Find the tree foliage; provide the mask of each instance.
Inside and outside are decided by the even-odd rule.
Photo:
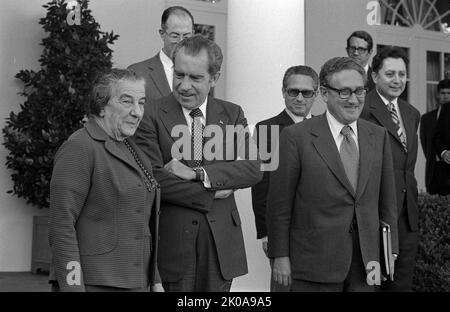
[[[15,76],[23,82],[24,88],[20,94],[26,98],[18,113],[11,112],[3,129],[4,145],[9,151],[6,160],[6,166],[12,171],[13,189],[7,192],[26,199],[27,203],[43,208],[49,206],[49,187],[52,171],[54,155],[58,148],[73,132],[81,127],[92,82],[98,74],[112,67],[112,50],[108,47],[120,36],[100,31],[100,25],[96,22],[88,8],[88,0],[79,0],[79,24],[70,25],[66,19],[71,10],[65,0],[53,0],[42,6],[47,10],[46,16],[39,21],[48,36],[42,40],[43,51],[39,60],[41,67],[40,71],[22,70]]]

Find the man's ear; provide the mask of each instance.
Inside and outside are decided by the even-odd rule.
[[[219,80],[221,73],[220,71],[215,74],[216,75],[211,76],[211,87],[215,87],[217,83],[218,79]]]
[[[324,102],[327,103],[328,99],[328,89],[324,87],[321,87],[319,88],[321,96]]]
[[[373,82],[376,83],[376,80],[378,76],[378,73],[377,73],[373,71],[372,72],[371,74]]]
[[[158,31],[161,38],[162,38],[165,33],[165,30],[161,29],[158,30],[160,31]]]

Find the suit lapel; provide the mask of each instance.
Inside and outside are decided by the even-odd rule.
[[[208,97],[208,101],[206,115],[206,125],[218,125],[224,129],[225,131],[225,127],[228,123],[228,117],[225,113],[223,108],[214,98],[210,97]]]
[[[311,130],[312,135],[315,137],[312,141],[317,151],[321,157],[336,177],[343,185],[347,189],[350,194],[355,195],[353,188],[350,183],[345,172],[341,159],[326,118],[326,114],[324,114],[318,118],[317,122]]]
[[[359,169],[358,182],[356,196],[357,200],[361,196],[364,190],[369,179],[369,175],[371,170],[372,164],[372,155],[374,154],[373,139],[373,133],[365,125],[358,121],[358,144],[360,157],[359,164]]]
[[[110,154],[119,159],[136,170],[140,170],[136,162],[129,159],[123,152],[123,151],[118,148],[117,145],[95,121],[95,120],[91,118],[86,122],[85,127],[90,136],[94,139],[98,141],[103,141],[105,145],[105,148]]]
[[[388,130],[389,133],[401,144],[402,144],[397,132],[395,125],[388,110],[386,106],[376,91],[373,91],[372,96],[372,100],[370,103],[370,112],[379,123]]]
[[[412,116],[412,112],[410,108],[407,103],[400,99],[398,99],[398,104],[400,112],[400,115],[402,119],[406,134],[407,142],[407,150],[411,150],[412,148],[414,134],[414,117]]]
[[[279,117],[279,123],[280,127],[284,127],[295,124],[294,123],[294,122],[290,116],[289,116],[285,110],[284,110],[278,115]]]
[[[191,138],[187,123],[180,104],[176,100],[172,94],[169,98],[168,96],[166,101],[159,106],[159,117],[167,132],[169,137],[171,138],[181,154],[183,153],[183,146],[186,145],[190,146]],[[172,130],[177,126],[183,126],[186,128],[179,129],[183,131],[180,137],[172,137]],[[184,159],[184,160],[189,166],[190,164],[191,155],[189,154],[188,160]],[[178,141],[179,138],[182,141]]]
[[[206,115],[206,126],[216,126],[220,127],[223,137],[223,141],[221,142],[226,142],[226,136],[227,126],[229,122],[228,116],[225,112],[221,104],[219,104],[213,97],[208,97],[208,101]],[[205,137],[204,145],[210,140],[213,139],[214,135],[210,137]],[[203,160],[205,164],[209,164],[214,161],[205,159]],[[219,152],[225,152],[225,146],[223,146],[223,150]],[[218,148],[218,146],[215,147]],[[225,155],[222,156],[225,157]]]
[[[148,68],[149,70],[149,75],[150,77],[153,81],[160,92],[162,94],[170,94],[171,92],[169,84],[168,84],[164,68],[159,58],[159,54],[157,54],[157,55],[149,60]]]

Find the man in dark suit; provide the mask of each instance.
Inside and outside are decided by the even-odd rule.
[[[256,146],[248,131],[246,118],[240,106],[207,96],[210,90],[218,80],[223,57],[220,48],[213,42],[200,36],[183,39],[173,51],[174,71],[174,86],[172,94],[154,102],[145,113],[141,125],[136,134],[136,142],[149,157],[153,165],[155,177],[161,186],[162,194],[160,226],[160,245],[158,261],[165,291],[229,291],[233,278],[248,273],[241,223],[233,192],[237,189],[247,188],[259,182],[262,177]]]
[[[193,35],[194,20],[192,15],[186,8],[179,6],[174,6],[166,9],[163,13],[161,19],[161,27],[159,33],[163,42],[163,49],[153,57],[144,61],[130,65],[128,68],[135,72],[146,79],[146,93],[147,101],[151,102],[164,96],[170,95],[172,91],[173,69],[173,63],[171,57],[172,52],[176,44],[182,39]]]
[[[284,74],[282,85],[282,92],[286,108],[279,114],[269,119],[259,122],[255,128],[255,135],[257,142],[258,150],[264,155],[263,160],[268,166],[277,162],[269,156],[278,144],[279,133],[285,127],[302,121],[311,118],[310,110],[316,98],[319,81],[317,73],[309,66],[291,66]],[[264,172],[263,180],[252,187],[252,203],[255,216],[255,220],[257,233],[257,239],[262,239],[262,247],[267,256],[266,206],[270,175],[270,169]],[[279,286],[271,280],[271,291],[283,291],[283,287]],[[273,129],[272,130],[272,126],[277,126]],[[275,158],[278,159],[278,154]]]
[[[372,69],[369,64],[369,60],[373,50],[373,40],[371,36],[368,32],[361,30],[353,32],[348,38],[346,50],[349,57],[351,58],[364,68],[367,78],[366,88],[369,91],[373,90],[375,86],[371,76]]]
[[[444,104],[436,127],[436,131],[434,139],[434,146],[441,160],[444,164],[442,169],[443,173],[443,176],[438,192],[441,195],[450,195],[450,101],[449,103]]]
[[[399,237],[399,257],[396,262],[394,281],[385,283],[382,288],[386,291],[411,291],[413,274],[418,244],[418,194],[417,183],[414,173],[418,149],[418,139],[417,132],[420,120],[420,113],[413,106],[399,98],[406,86],[408,59],[401,49],[394,47],[387,47],[378,53],[374,58],[372,64],[373,71],[372,76],[377,88],[367,94],[365,107],[360,117],[387,129],[390,137],[395,177],[395,186],[397,201]]]
[[[268,248],[269,257],[274,258],[272,274],[275,281],[284,285],[292,284],[292,291],[374,291],[374,284],[380,284],[380,238],[379,223],[380,219],[390,224],[393,237],[393,253],[398,252],[396,208],[392,159],[388,135],[385,129],[358,118],[364,106],[365,88],[365,74],[363,68],[351,59],[346,57],[332,59],[325,63],[320,72],[321,95],[327,105],[327,113],[286,128],[281,133],[279,148],[279,168],[271,174],[267,210]]]
[[[449,177],[446,172],[448,166],[436,151],[433,141],[438,119],[442,111],[442,108],[445,103],[450,102],[450,79],[445,79],[440,81],[437,87],[437,97],[438,107],[435,109],[425,114],[421,117],[420,130],[420,137],[422,148],[426,158],[425,181],[428,194],[436,194],[447,195],[444,193],[450,193],[450,185],[446,185],[446,181]]]

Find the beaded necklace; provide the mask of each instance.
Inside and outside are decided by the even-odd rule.
[[[148,191],[150,192],[159,187],[158,183],[157,182],[154,178],[151,172],[147,171],[147,170],[142,163],[139,158],[136,152],[131,146],[127,140],[126,138],[123,142],[132,155],[138,165],[144,174],[144,182]]]

